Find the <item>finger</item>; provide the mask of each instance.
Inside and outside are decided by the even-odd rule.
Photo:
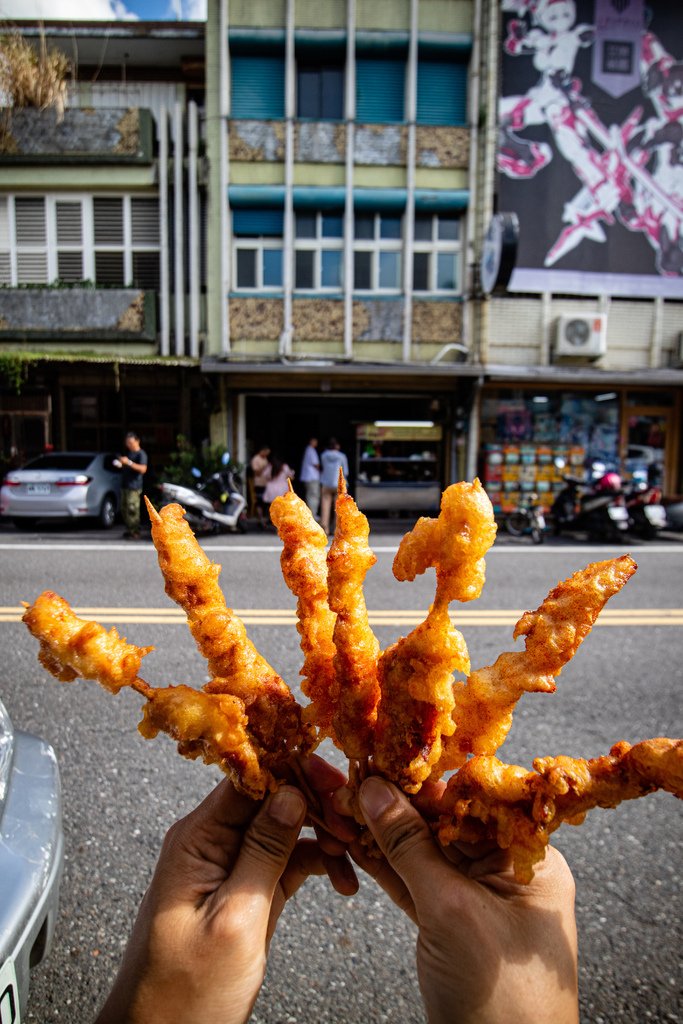
[[[417,915],[412,897],[407,887],[401,878],[391,867],[384,857],[370,854],[360,841],[353,844],[350,848],[350,853],[355,863],[384,890],[393,902],[402,910],[417,924]]]
[[[344,855],[348,844],[337,838],[316,822],[313,826],[317,841],[321,849],[327,854],[334,857]]]
[[[404,795],[394,786],[377,776],[371,776],[362,783],[359,796],[361,808],[369,828],[393,870],[399,875],[409,891],[414,902],[418,904],[421,898],[433,898],[433,894],[440,884],[448,884],[452,871],[436,844],[429,828],[425,821]]]
[[[299,790],[289,786],[283,786],[268,798],[245,832],[240,852],[231,876],[227,884],[232,891],[241,889],[251,894],[265,897],[270,901],[275,888],[286,868],[295,846],[306,812],[306,801]]]
[[[311,787],[317,792],[331,792],[347,783],[347,778],[345,774],[316,754],[312,754],[300,760],[301,766]]]

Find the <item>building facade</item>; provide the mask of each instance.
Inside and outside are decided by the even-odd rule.
[[[63,123],[95,119],[105,141],[81,126],[37,157],[18,128],[27,111],[12,113],[13,135],[0,152],[0,209],[7,246],[0,254],[0,358],[3,429],[27,431],[33,404],[42,402],[44,438],[61,446],[111,446],[124,424],[138,428],[158,465],[178,434],[224,444],[242,461],[265,442],[295,467],[310,436],[338,438],[350,458],[352,486],[370,512],[430,509],[441,486],[480,473],[498,510],[513,506],[529,488],[553,496],[557,455],[579,468],[598,458],[628,474],[645,470],[672,495],[681,491],[681,386],[683,382],[682,117],[675,98],[683,44],[683,27],[665,2],[617,8],[600,0],[503,3],[485,0],[209,0],[206,27],[175,25],[49,27],[49,40],[67,51],[75,31],[81,55]],[[33,354],[20,395],[11,394],[12,352]],[[517,228],[499,244],[502,222]]]

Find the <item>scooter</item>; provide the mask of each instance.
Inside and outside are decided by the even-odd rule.
[[[230,455],[226,451],[221,458],[222,469],[203,480],[200,470],[195,467],[190,472],[199,481],[194,489],[176,483],[162,482],[159,487],[165,503],[178,502],[185,510],[185,518],[196,533],[228,531],[245,533],[247,529],[246,500],[242,493],[239,478],[230,463]]]
[[[543,509],[538,502],[538,494],[531,492],[523,496],[519,507],[507,515],[505,522],[506,531],[512,536],[517,537],[530,534],[533,544],[539,544],[543,542],[546,525]]]
[[[555,534],[577,531],[586,532],[591,539],[612,541],[622,538],[629,526],[629,515],[625,503],[620,476],[615,472],[606,472],[603,465],[594,463],[591,469],[591,478],[587,480],[568,475],[561,476],[566,485],[557,495],[551,508],[551,515]],[[556,459],[555,464],[560,469],[565,467],[564,459]]]
[[[666,511],[661,502],[662,494],[660,487],[653,486],[644,481],[633,480],[625,489],[626,501],[626,508],[630,519],[629,532],[647,539],[655,539],[659,531],[667,527],[667,518]]]

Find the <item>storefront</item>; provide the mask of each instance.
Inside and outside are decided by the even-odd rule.
[[[666,495],[680,491],[680,436],[681,412],[680,389],[664,388],[639,389],[620,386],[593,387],[519,384],[506,386],[486,385],[483,390],[480,411],[480,475],[497,513],[505,513],[517,507],[524,493],[537,492],[545,508],[549,507],[562,482],[555,459],[562,458],[573,475],[589,474],[595,462],[620,473],[624,481],[639,477],[661,486]]]

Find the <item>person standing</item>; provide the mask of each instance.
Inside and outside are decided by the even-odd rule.
[[[262,445],[255,453],[250,461],[250,468],[252,476],[255,502],[254,501],[256,515],[261,529],[265,529],[263,494],[266,486],[271,477],[272,469],[270,458],[270,446]]]
[[[343,470],[344,476],[348,480],[349,470],[347,456],[341,451],[341,447],[336,438],[330,438],[326,449],[321,456],[321,525],[327,536],[330,536],[330,522],[333,505],[337,492],[339,470]]]
[[[318,438],[311,437],[303,455],[300,474],[300,481],[303,485],[305,501],[313,515],[317,520],[320,504],[320,482],[321,468],[317,449],[318,445]]]
[[[122,516],[126,529],[123,535],[125,539],[140,540],[140,505],[143,487],[143,477],[147,471],[148,465],[148,458],[146,453],[141,447],[140,438],[135,432],[129,431],[125,438],[125,443],[128,454],[119,458],[122,468],[121,509]]]
[[[270,506],[273,500],[277,497],[284,496],[289,489],[289,481],[294,478],[295,472],[290,466],[276,455],[271,456],[271,475],[269,480],[265,487],[262,500],[270,522]]]

